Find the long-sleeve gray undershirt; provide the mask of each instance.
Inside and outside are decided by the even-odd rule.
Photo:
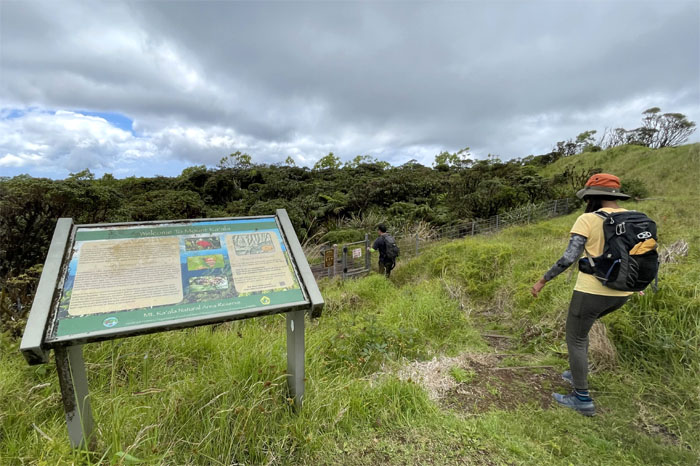
[[[562,256],[551,268],[544,276],[545,281],[550,281],[568,268],[580,257],[583,252],[587,238],[584,236],[577,234],[572,234],[567,248]]]

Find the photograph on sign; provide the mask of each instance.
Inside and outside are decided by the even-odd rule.
[[[288,251],[274,217],[266,218],[109,227],[78,227],[68,265],[61,296],[47,340],[62,339],[75,335],[161,322],[306,301]]]

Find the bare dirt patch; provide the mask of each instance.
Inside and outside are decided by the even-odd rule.
[[[461,465],[490,466],[503,463],[492,460],[493,453],[472,443],[467,439],[462,440],[455,437],[444,439],[427,436],[419,430],[398,429],[388,432],[374,432],[359,444],[345,447],[334,457],[324,459],[317,464],[344,464],[356,466],[373,465]]]
[[[506,352],[511,350],[517,345],[513,337],[505,335],[496,334],[487,333],[489,334],[481,334],[482,337],[486,342],[489,346],[495,349],[500,352]]]
[[[633,425],[640,431],[652,437],[655,437],[668,444],[676,445],[680,444],[680,438],[665,425],[654,422],[653,418],[646,407],[641,403],[637,402],[638,412],[637,418],[633,421]]]
[[[473,380],[460,383],[446,393],[441,402],[445,407],[470,413],[479,413],[495,409],[510,410],[525,404],[534,404],[543,409],[549,408],[553,401],[551,394],[554,391],[565,392],[571,389],[561,378],[560,372],[554,368],[538,366],[526,367],[495,367],[472,361],[468,368],[474,373]]]
[[[507,355],[474,353],[461,355],[456,357],[437,357],[429,361],[412,363],[404,368],[397,374],[401,379],[416,382],[425,388],[430,398],[446,408],[469,413],[479,413],[495,409],[510,410],[525,404],[535,404],[544,409],[549,408],[552,403],[551,393],[555,391],[564,393],[570,390],[570,386],[561,379],[560,371],[550,366],[532,366],[525,364],[505,368],[504,363]]]

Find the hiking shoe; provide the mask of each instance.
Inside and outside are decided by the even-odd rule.
[[[552,395],[555,401],[561,405],[575,410],[585,416],[595,416],[595,407],[592,399],[588,401],[582,401],[573,393],[565,395],[554,393]]]
[[[571,371],[569,370],[565,371],[561,374],[562,379],[569,383],[573,388],[574,384],[574,383]]]

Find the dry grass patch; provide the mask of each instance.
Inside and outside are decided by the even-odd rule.
[[[607,329],[604,323],[598,319],[593,325],[589,334],[589,361],[595,371],[613,369],[617,367],[617,352],[615,347],[608,337]]]

